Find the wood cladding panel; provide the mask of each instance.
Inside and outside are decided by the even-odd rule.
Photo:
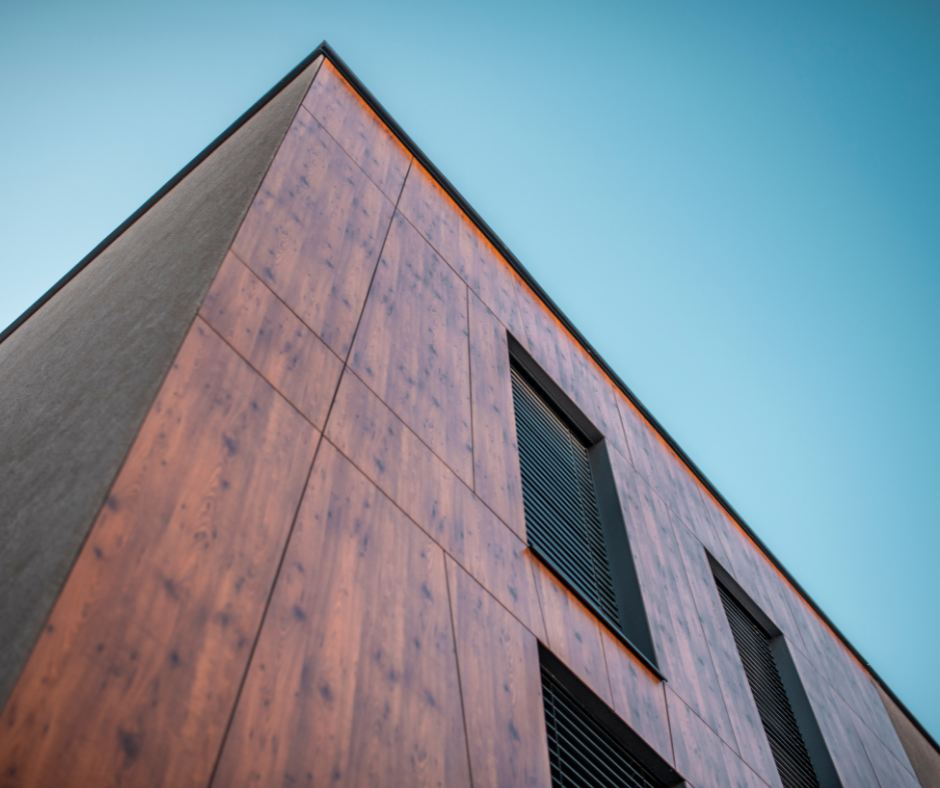
[[[870,730],[854,712],[850,712],[853,723],[878,780],[882,788],[920,788],[920,783],[913,773],[913,768],[904,766],[878,737],[875,733]]]
[[[757,546],[707,492],[704,496],[709,515],[726,550],[727,560],[721,562],[752,599],[797,648],[804,649],[802,638],[793,616],[788,600],[791,589],[788,582]]]
[[[659,665],[671,688],[732,748],[737,749],[736,740],[720,689],[711,654],[699,620],[667,507],[626,461],[618,453],[611,453],[611,463]]]
[[[820,618],[796,592],[788,587],[791,605],[806,648],[804,653],[825,678],[829,684],[879,738],[909,771],[913,768],[881,699],[867,672]]]
[[[778,788],[781,784],[773,756],[726,616],[704,548],[691,532],[680,522],[674,521],[673,525],[701,624],[715,667],[718,681],[741,757],[768,785]]]
[[[448,557],[447,567],[469,753],[474,784],[480,786],[550,786],[551,780],[537,640],[465,571]]]
[[[727,560],[723,544],[716,533],[701,493],[699,482],[693,477],[688,469],[636,409],[622,395],[618,395],[618,401],[630,451],[629,456],[635,468],[706,547],[712,555],[727,566]]]
[[[198,317],[149,413],[0,720],[0,761],[6,785],[130,785],[203,786],[210,776],[313,457],[318,433]]]
[[[526,345],[525,334],[515,292],[515,285],[519,277],[479,230],[464,214],[424,168],[416,163],[411,168],[398,208],[443,259],[447,262],[516,338]]]
[[[533,558],[521,540],[487,508],[459,478],[438,458],[352,373],[347,371],[342,379],[326,431],[328,438],[389,497],[526,626],[537,636],[544,639],[544,628],[532,571]]]
[[[534,569],[546,627],[547,645],[555,655],[609,706],[614,706],[601,639],[600,625],[596,617],[542,565],[536,562]]]
[[[675,752],[676,769],[696,788],[767,788],[766,784],[667,686],[665,690],[668,702],[669,718]]]
[[[470,786],[470,781],[443,552],[337,450],[326,442],[322,443],[212,785]]]
[[[477,297],[470,293],[470,351],[472,423],[474,454],[474,487],[476,492],[521,539],[525,539],[525,528],[520,465],[515,422],[506,329]]]
[[[462,479],[472,487],[473,469],[471,422],[467,287],[402,216],[396,214],[389,232],[351,354],[350,368]]]
[[[621,643],[602,628],[601,637],[611,687],[612,707],[623,720],[669,763],[673,763],[673,754],[667,714],[664,690],[665,684],[655,676]]]
[[[227,256],[200,310],[200,315],[273,386],[317,427],[322,430],[344,363],[272,293],[231,251]]]
[[[326,59],[302,104],[393,203],[398,200],[412,157],[405,147],[388,129],[353,88],[345,80],[330,61]]]
[[[535,360],[577,405],[613,448],[625,457],[630,457],[618,408],[614,385],[548,309],[521,280],[517,286],[518,298],[528,341],[529,350]]]
[[[847,788],[878,788],[878,782],[852,720],[851,710],[830,686],[820,672],[815,669],[798,650],[790,648],[802,684],[805,690],[821,733],[843,786]]]
[[[258,276],[341,358],[347,354],[392,216],[394,206],[309,113],[300,108],[235,239],[232,251]]]

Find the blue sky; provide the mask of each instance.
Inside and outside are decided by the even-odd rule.
[[[8,324],[325,37],[499,235],[928,729],[940,739],[939,629],[940,467],[940,8],[917,2],[789,3],[550,3],[208,2],[110,3],[5,3],[0,11],[0,276],[0,326]]]

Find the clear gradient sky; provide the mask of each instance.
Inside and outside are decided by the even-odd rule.
[[[320,42],[325,38],[515,253],[579,328],[935,737],[940,739],[940,186],[940,6],[906,0],[768,3],[677,0],[635,3],[368,2],[364,0],[118,3],[37,2],[0,5],[0,327],[8,324]]]

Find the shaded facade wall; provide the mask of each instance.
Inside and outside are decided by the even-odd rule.
[[[709,567],[710,553],[783,632],[844,786],[917,786],[911,763],[872,681],[857,662],[440,188],[326,61],[309,90],[152,406],[0,719],[0,782],[11,785],[550,785],[537,644],[542,642],[696,788],[776,786],[780,783]],[[669,681],[660,682],[527,550],[509,368],[508,333],[522,345],[605,436],[660,669]]]

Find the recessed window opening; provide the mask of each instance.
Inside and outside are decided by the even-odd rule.
[[[602,436],[558,387],[513,340],[511,374],[528,544],[537,557],[598,615],[605,625],[658,675],[652,643],[605,442]]]

